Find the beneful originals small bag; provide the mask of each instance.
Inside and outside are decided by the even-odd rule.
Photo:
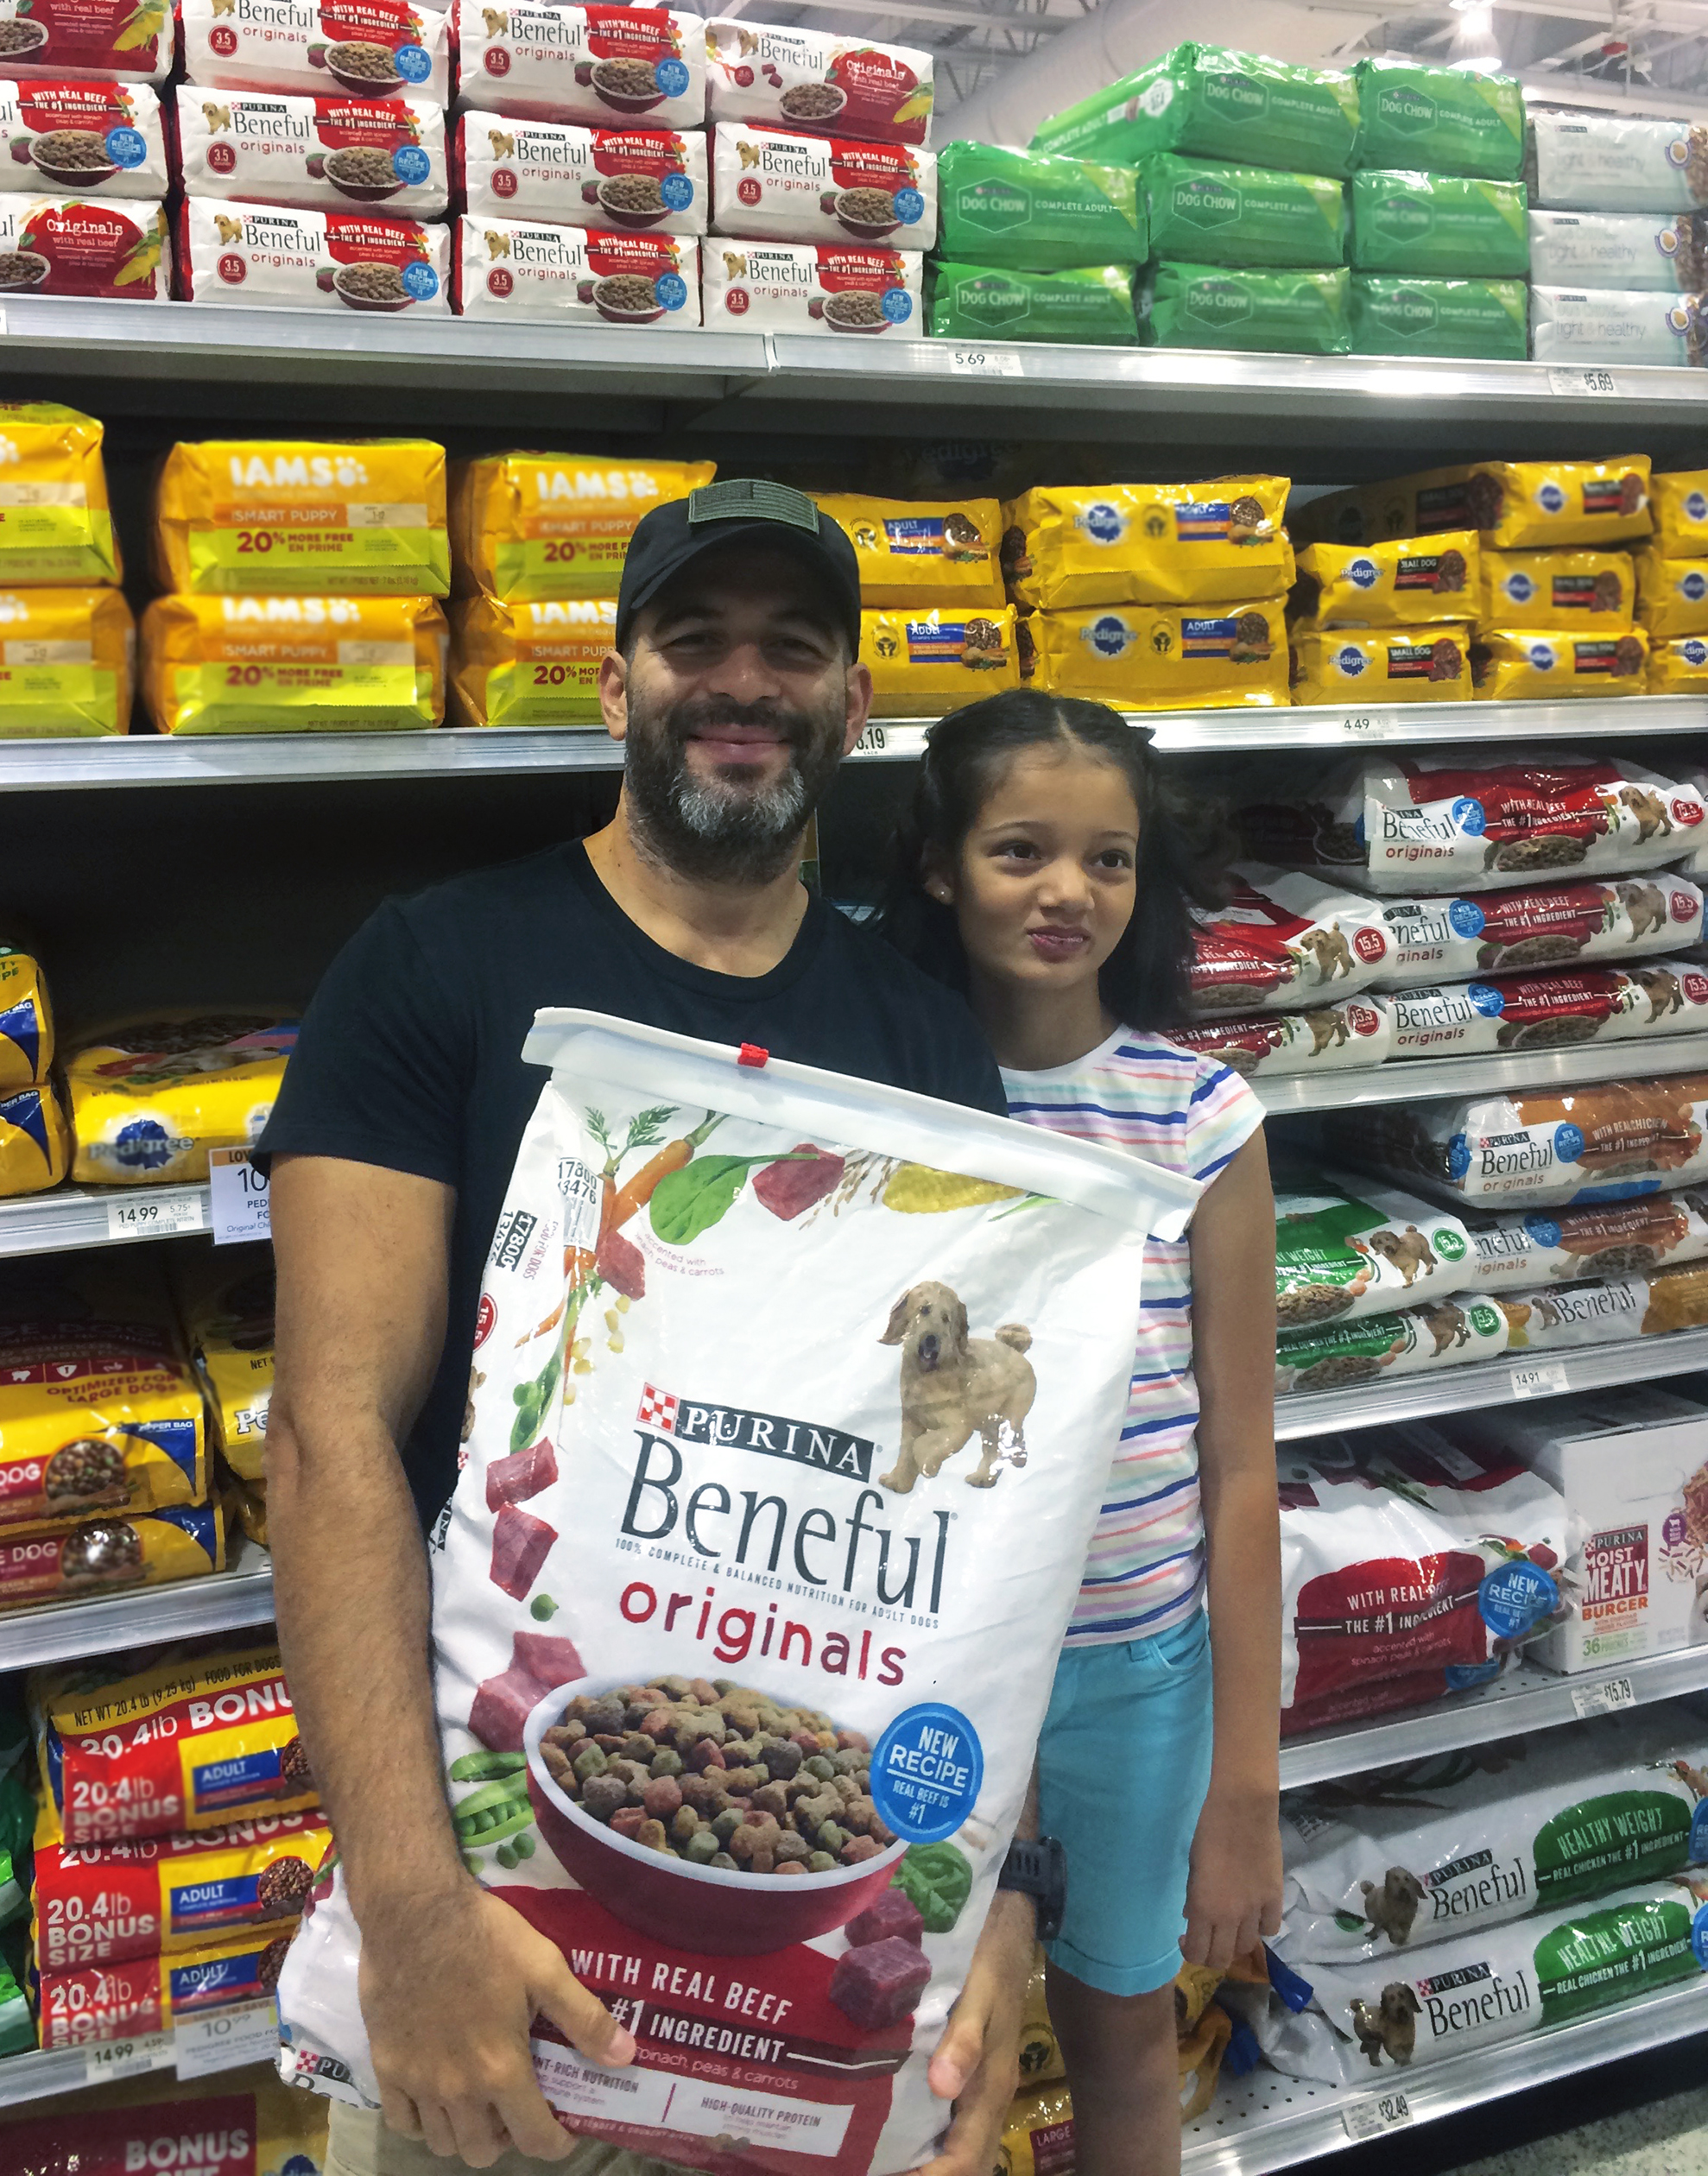
[[[524,1053],[550,1067],[498,1222],[477,1331],[467,1464],[433,1539],[435,1679],[454,1825],[485,1886],[548,1938],[637,2037],[636,2064],[604,2072],[536,2027],[535,2066],[565,2124],[633,2149],[785,2176],[892,2176],[927,2159],[948,2116],[925,2071],[973,1951],[1030,1774],[1034,1743],[1127,1395],[1146,1231],[1180,1233],[1198,1189],[1142,1161],[899,1091],[581,1013],[541,1014]],[[358,1939],[341,1876],[305,1922],[280,1984],[286,2078],[371,2106],[376,2096],[357,1996]],[[672,1783],[629,1814],[622,1745],[685,1746]],[[586,1731],[618,1721],[615,1773]]]

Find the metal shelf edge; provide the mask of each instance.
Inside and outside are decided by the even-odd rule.
[[[1390,1060],[1379,1066],[1251,1080],[1249,1084],[1272,1118],[1382,1103],[1490,1094],[1510,1089],[1532,1092],[1613,1079],[1675,1074],[1708,1068],[1708,1033],[1630,1040],[1562,1051]]]
[[[206,1183],[98,1190],[64,1186],[0,1202],[0,1257],[57,1252],[174,1236],[189,1236],[211,1230],[211,1192]],[[111,1210],[164,1211],[193,1204],[195,1221],[179,1229],[174,1222],[142,1220],[130,1229],[115,1229],[111,1221]]]
[[[42,1608],[0,1616],[0,1672],[62,1662],[133,1647],[272,1623],[274,1613],[273,1570],[266,1553],[246,1541],[237,1567],[207,1578],[126,1594],[58,1603]]]

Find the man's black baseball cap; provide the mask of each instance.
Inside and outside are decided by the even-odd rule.
[[[655,598],[667,583],[705,550],[747,540],[808,558],[821,574],[850,643],[851,656],[858,656],[861,633],[859,573],[855,550],[845,531],[807,496],[789,487],[761,479],[718,481],[650,510],[636,527],[623,564],[615,627],[616,646],[624,648],[635,614]]]

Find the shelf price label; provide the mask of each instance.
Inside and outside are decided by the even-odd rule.
[[[1526,1366],[1514,1365],[1510,1370],[1513,1398],[1520,1400],[1565,1393],[1569,1386],[1564,1363],[1556,1362]]]
[[[876,724],[869,724],[863,731],[852,753],[857,755],[876,755],[883,753],[888,745],[888,737],[884,727]]]
[[[1402,2126],[1409,2125],[1414,2120],[1406,2093],[1397,2091],[1370,2095],[1346,2106],[1342,2111],[1344,2126],[1349,2138],[1356,2142],[1366,2141]]]
[[[179,2080],[186,2081],[259,2061],[271,2061],[278,2051],[279,2027],[276,2003],[269,1999],[214,2012],[183,2022],[172,2036]]]
[[[1021,377],[1023,374],[1023,366],[1020,356],[1010,349],[955,345],[950,349],[950,368],[952,374],[990,377]]]
[[[270,1198],[269,1177],[253,1167],[248,1149],[229,1148],[212,1150],[209,1156],[212,1233],[215,1246],[270,1238]]]
[[[1548,374],[1551,390],[1554,395],[1580,397],[1616,397],[1619,390],[1615,374],[1608,369],[1550,369]]]
[[[174,2034],[169,2030],[90,2045],[85,2051],[85,2084],[92,2085],[136,2076],[169,2066],[174,2059]]]
[[[1362,738],[1372,737],[1381,734],[1387,722],[1376,713],[1345,713],[1340,721],[1343,731],[1349,735]]]
[[[108,1199],[106,1212],[109,1240],[123,1240],[201,1231],[206,1228],[204,1198],[200,1188],[139,1189],[136,1193]]]
[[[1572,1705],[1578,1720],[1634,1708],[1637,1704],[1635,1691],[1629,1676],[1622,1675],[1596,1683],[1571,1687]]]

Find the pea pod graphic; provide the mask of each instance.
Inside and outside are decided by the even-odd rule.
[[[778,1156],[769,1152],[754,1156],[710,1155],[698,1157],[661,1180],[652,1193],[649,1213],[652,1228],[660,1239],[676,1247],[689,1244],[725,1216],[743,1189],[748,1173],[757,1167],[806,1159]]]
[[[512,1394],[518,1410],[510,1440],[512,1452],[524,1451],[535,1439],[557,1383],[561,1368],[561,1348],[560,1344],[537,1379],[517,1387]]]

